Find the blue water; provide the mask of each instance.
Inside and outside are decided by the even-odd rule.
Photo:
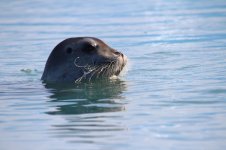
[[[0,5],[0,134],[0,150],[72,150],[76,149],[83,150],[135,150],[139,149],[146,150],[226,150],[226,0],[221,0],[187,0],[126,0],[122,1],[92,0],[85,1],[81,0],[74,1],[40,0],[31,1],[27,0],[13,1],[1,0]],[[117,80],[88,84],[79,84],[72,87],[54,86],[45,85],[40,80],[47,57],[56,44],[67,37],[92,36],[102,39],[112,47],[121,51],[128,56],[129,60],[126,74]]]

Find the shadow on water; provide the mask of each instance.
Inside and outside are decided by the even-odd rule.
[[[122,95],[125,90],[126,92],[127,87],[125,82],[118,79],[117,80],[103,81],[97,81],[86,83],[75,84],[73,85],[45,84],[45,86],[52,94],[50,97],[51,101],[48,102],[54,109],[45,113],[50,115],[63,117],[65,121],[52,125],[51,129],[51,133],[58,137],[67,139],[71,142],[76,142],[91,143],[96,142],[101,139],[107,137],[111,137],[121,131],[125,129],[125,127],[119,123],[122,117],[120,113],[115,113],[125,110],[125,104],[123,95]]]

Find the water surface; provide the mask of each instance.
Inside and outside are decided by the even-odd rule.
[[[226,144],[226,2],[222,0],[213,1],[151,0],[140,1],[136,0],[112,1],[97,0],[60,1],[52,0],[46,1],[38,0],[4,1],[0,1],[0,135],[0,150],[7,150],[17,149],[22,150],[34,149],[57,150],[87,149],[94,150],[108,150],[122,149],[135,150],[139,149],[170,150],[225,150]],[[117,80],[78,84],[73,86],[45,85],[40,80],[47,57],[56,44],[67,37],[94,36],[106,41],[109,45],[121,51],[129,57],[128,73]]]

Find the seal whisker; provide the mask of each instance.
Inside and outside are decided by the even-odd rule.
[[[109,66],[109,74],[113,74],[112,73],[116,63],[116,61],[112,61],[110,65]],[[109,76],[110,76],[111,75],[109,75]]]
[[[112,61],[107,67],[107,68],[104,73],[106,73],[106,74],[108,77],[111,72],[111,67],[113,63]],[[106,71],[109,70],[108,72]]]
[[[112,72],[108,69],[112,67],[111,66],[113,63],[113,61],[111,61],[111,62],[105,65],[105,67],[101,70],[101,72],[102,70],[104,75],[109,76],[109,74]],[[103,70],[104,69],[106,70]]]
[[[102,73],[103,76],[107,70],[108,66],[108,64],[103,64],[105,65],[102,65],[99,72],[98,73],[98,78],[101,73]]]
[[[103,72],[106,67],[106,65],[101,65],[97,73],[97,77],[99,77],[102,72]]]
[[[91,75],[89,79],[89,82],[92,78],[96,73],[97,72],[103,67],[101,66],[99,66],[94,69],[96,70],[93,70]]]
[[[77,59],[79,59],[79,57],[77,57],[76,59],[75,57],[74,64],[75,66],[80,68],[84,68],[88,65],[84,66],[81,66],[76,63]]]
[[[87,64],[87,65],[82,66],[78,65],[76,61],[78,61],[76,60],[80,58],[78,56],[74,61],[75,66],[79,68],[81,68],[82,72],[83,72],[82,76],[75,80],[76,83],[79,82],[84,78],[87,78],[85,77],[97,68],[95,66],[93,67]]]

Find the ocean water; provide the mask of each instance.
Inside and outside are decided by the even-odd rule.
[[[118,0],[114,1],[100,0],[78,0],[74,1],[40,0],[29,1],[29,0],[12,1],[0,0],[0,7],[0,139],[0,150],[83,150],[177,150],[226,150],[226,0],[220,0],[141,0]],[[118,79],[104,82],[77,84],[71,87],[46,85],[42,83],[40,79],[48,56],[56,44],[69,37],[78,37],[80,36],[92,36],[100,38],[114,48],[124,53],[129,59],[126,74]]]

